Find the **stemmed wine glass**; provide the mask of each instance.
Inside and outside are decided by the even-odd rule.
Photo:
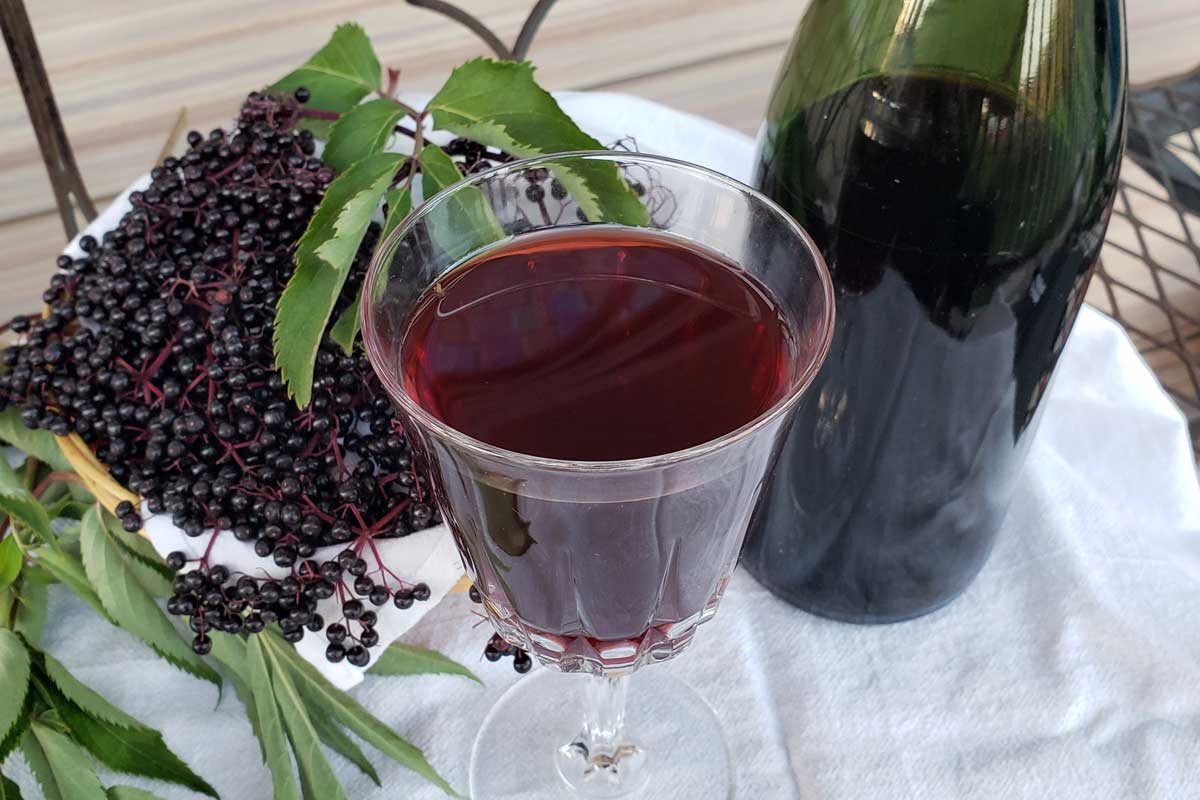
[[[654,669],[627,688],[630,675],[642,666],[672,658],[689,644],[698,625],[712,617],[734,567],[755,504],[786,425],[829,348],[834,308],[828,270],[808,234],[772,201],[730,178],[680,161],[628,152],[577,152],[516,161],[469,177],[426,201],[379,245],[365,280],[361,306],[363,338],[372,364],[399,410],[415,450],[430,467],[434,492],[492,624],[506,640],[531,652],[544,668],[518,681],[499,701],[482,725],[471,756],[472,797],[619,797],[641,791],[650,798],[728,796],[734,775],[715,714],[696,692]],[[477,438],[450,424],[414,387],[413,372],[405,367],[406,344],[415,316],[467,266],[492,252],[549,232],[613,237],[653,235],[667,247],[719,258],[765,296],[777,318],[760,322],[785,328],[789,344],[776,393],[754,417],[677,450],[612,460],[588,460],[587,453],[528,454]],[[622,179],[645,210],[634,225],[598,221],[594,198],[580,198],[587,186]],[[715,390],[742,375],[744,365],[715,357],[704,365]],[[524,336],[537,338],[539,325],[562,324],[559,308],[527,309]],[[463,343],[465,361],[486,359],[485,341]],[[577,728],[563,717],[572,704],[582,708]],[[595,350],[598,337],[580,334],[572,342]],[[605,319],[571,320],[591,332]],[[544,363],[523,379],[536,382],[547,375]],[[637,436],[636,431],[600,431],[600,436]],[[520,416],[520,408],[495,408],[494,413]],[[702,281],[687,291],[702,294],[710,284]],[[580,426],[599,424],[581,413]]]

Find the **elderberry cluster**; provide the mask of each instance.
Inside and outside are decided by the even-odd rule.
[[[1,355],[0,406],[16,404],[27,426],[83,437],[115,479],[141,495],[149,512],[166,514],[190,537],[213,529],[235,537],[292,574],[278,584],[241,576],[201,559],[197,569],[178,577],[172,608],[192,621],[197,652],[208,651],[206,630],[251,630],[276,621],[293,640],[325,625],[311,605],[323,596],[344,599],[343,615],[357,627],[354,637],[345,632],[329,656],[366,664],[373,620],[333,569],[350,573],[354,590],[376,605],[410,606],[429,589],[406,584],[380,566],[374,579],[339,557],[322,565],[311,560],[318,547],[342,543],[355,558],[378,537],[402,536],[441,522],[394,410],[361,350],[348,355],[326,337],[316,357],[311,403],[302,410],[294,405],[274,364],[273,336],[276,307],[294,269],[294,248],[336,173],[316,156],[313,136],[298,126],[307,92],[284,98],[250,93],[233,129],[188,133],[186,154],[167,158],[151,172],[149,186],[130,195],[132,209],[103,237],[82,236],[80,257],[63,256],[45,294],[45,317],[19,317],[8,325],[21,339]],[[348,275],[334,318],[347,308],[360,287],[379,229],[372,224]],[[141,526],[140,513],[130,503],[117,510],[126,529]]]
[[[532,669],[533,661],[529,654],[522,649],[510,643],[498,634],[493,634],[485,647],[483,652],[484,658],[491,662],[498,662],[501,658],[509,656],[513,657],[513,669],[519,674],[525,674]],[[475,585],[470,585],[469,594],[471,601],[478,604],[482,602],[482,597]]]
[[[334,663],[344,660],[355,666],[364,667],[371,661],[370,649],[379,643],[376,612],[351,595],[346,583],[352,579],[354,592],[376,607],[391,601],[400,610],[430,599],[431,592],[427,584],[377,585],[368,574],[368,563],[348,547],[334,559],[321,563],[311,559],[301,562],[291,575],[281,579],[262,579],[249,575],[232,575],[224,566],[203,567],[182,573],[188,562],[183,552],[171,552],[166,559],[169,566],[178,572],[173,581],[173,593],[167,603],[168,612],[187,617],[194,634],[193,649],[203,655],[211,650],[210,631],[260,633],[268,624],[277,623],[285,640],[298,643],[309,632],[324,631],[328,642],[325,658]],[[317,610],[319,602],[338,595],[342,618],[329,625]]]

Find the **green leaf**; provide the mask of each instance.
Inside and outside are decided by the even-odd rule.
[[[27,642],[35,644],[40,641],[46,618],[48,595],[46,587],[53,579],[43,570],[36,566],[26,566],[22,572],[20,582],[9,591],[14,594],[17,606],[14,630],[25,638]]]
[[[354,300],[339,317],[330,331],[330,338],[348,354],[353,354],[354,345],[360,330],[360,318],[359,314],[362,290],[361,284]]]
[[[460,259],[484,246],[504,238],[505,233],[479,187],[463,187],[448,200],[447,213],[431,216],[431,235],[450,260]],[[421,152],[423,200],[427,201],[436,193],[459,182],[463,178],[454,161],[440,148],[432,144],[425,144]]]
[[[0,413],[0,439],[60,471],[72,471],[72,467],[60,450],[53,434],[48,431],[30,429],[21,421],[19,409],[15,406],[10,406]]]
[[[500,62],[482,58],[470,61],[455,69],[446,83],[428,104],[427,109],[432,111],[436,127],[518,156],[525,157],[568,151],[604,149],[600,142],[581,130],[559,106],[552,96],[534,81],[532,65],[526,62]],[[649,225],[648,211],[620,175],[616,165],[610,162],[598,161],[580,164],[570,170],[554,169],[555,174],[591,221],[607,221],[640,226]]]
[[[332,125],[326,146],[321,156],[323,161],[340,172],[348,170],[353,164],[370,155],[383,151],[394,132],[395,125],[408,113],[395,101],[387,98],[381,98],[358,105],[351,109]]]
[[[322,714],[310,714],[310,718],[317,733],[322,742],[328,747],[356,766],[359,770],[372,779],[377,786],[382,786],[381,779],[373,766],[354,740],[334,721]]]
[[[135,787],[116,785],[108,788],[106,793],[108,800],[164,800],[160,796],[149,791]]]
[[[394,188],[385,193],[385,201],[387,209],[387,213],[380,241],[387,237],[412,210],[412,201],[411,190],[408,186],[401,188]]]
[[[298,795],[298,789],[273,687],[271,674],[262,643],[263,636],[252,636],[246,648],[246,671],[258,716],[257,726],[259,741],[265,755],[264,759],[271,773],[275,800],[291,800]]]
[[[0,628],[0,676],[3,676],[3,691],[0,691],[0,740],[6,739],[22,715],[30,685],[31,663],[25,644],[17,634],[5,628]]]
[[[138,533],[126,531],[115,516],[105,513],[103,517],[109,531],[129,556],[150,568],[169,581],[175,575],[165,563],[148,539]]]
[[[46,510],[30,492],[23,489],[0,488],[0,509],[48,545],[56,542]]]
[[[121,554],[121,550],[106,531],[98,511],[94,508],[84,516],[81,543],[84,568],[104,607],[117,624],[139,637],[169,662],[195,676],[209,681],[220,687],[221,678],[183,639],[144,587],[137,581]]]
[[[366,94],[380,89],[381,73],[380,64],[367,36],[358,24],[348,23],[338,27],[329,41],[303,65],[272,85],[270,90],[280,93],[289,93],[300,87],[308,88],[310,95],[306,108],[342,113],[352,109]],[[324,133],[328,128],[328,124],[311,118],[303,121],[316,133]]]
[[[31,551],[36,563],[56,579],[64,584],[108,621],[117,624],[103,604],[88,578],[79,558],[66,552],[51,549],[47,547],[41,547]]]
[[[398,154],[379,153],[360,161],[331,184],[297,245],[296,268],[278,303],[274,333],[275,362],[298,406],[305,407],[309,403],[316,355],[328,321],[372,216],[396,170],[405,157]]]
[[[64,734],[40,722],[34,722],[31,729],[41,747],[57,785],[63,796],[69,800],[106,800],[104,790],[84,750]]]
[[[119,772],[156,779],[180,785],[215,798],[219,795],[210,785],[197,775],[167,747],[160,733],[126,717],[133,725],[121,725],[91,716],[78,706],[58,696],[53,702],[54,707],[77,741],[102,763],[108,767]]]
[[[4,776],[0,774],[0,800],[23,800],[19,788],[15,783]]]
[[[63,796],[45,752],[31,728],[25,732],[21,739],[21,751],[43,793],[44,800],[63,800]]]
[[[59,662],[47,653],[39,652],[36,656],[45,675],[49,680],[65,698],[93,717],[111,724],[131,728],[141,728],[142,724],[113,705],[103,697],[77,679]]]
[[[482,685],[482,681],[466,667],[436,651],[415,646],[396,640],[383,653],[368,670],[371,675],[394,676],[428,674],[447,674],[464,676]]]
[[[9,464],[3,453],[0,451],[0,488],[22,488],[22,483],[20,477],[17,473]]]
[[[10,532],[0,543],[0,591],[5,590],[15,582],[21,571],[23,563],[23,553],[18,543],[14,532]]]
[[[274,668],[272,679],[274,694],[290,740],[300,776],[304,796],[316,800],[331,798],[335,800],[348,800],[321,747],[320,739],[310,720],[308,711],[300,694],[279,661],[274,651],[268,649],[267,653]]]
[[[459,797],[440,775],[431,767],[421,752],[345,693],[336,689],[310,664],[299,656],[292,647],[273,634],[260,637],[264,639],[266,647],[278,663],[282,663],[303,689],[305,696],[319,705],[322,713],[328,713],[353,733],[405,767],[420,775],[453,797]]]

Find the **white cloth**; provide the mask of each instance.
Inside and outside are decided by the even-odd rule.
[[[987,567],[964,595],[936,614],[896,626],[858,627],[821,620],[793,610],[738,571],[714,620],[701,629],[692,648],[674,662],[649,668],[671,670],[706,696],[723,722],[737,771],[737,797],[752,800],[992,800],[1192,800],[1200,796],[1200,497],[1185,422],[1117,324],[1085,308],[1066,348],[1008,518]],[[85,681],[141,720],[162,730],[169,745],[231,800],[269,799],[269,780],[240,705],[230,691],[218,702],[214,688],[177,671],[60,591],[54,598],[45,644]],[[353,692],[368,709],[411,739],[454,786],[465,793],[472,737],[488,709],[517,678],[506,660],[492,665],[479,657],[489,632],[465,595],[452,595],[429,612],[405,639],[440,650],[477,670],[486,688],[455,677],[369,678]],[[641,149],[695,161],[745,179],[753,144],[742,135],[633,97],[567,94],[562,103],[584,128],[607,140],[633,134]],[[382,756],[375,759],[386,788],[379,789],[336,756],[330,756],[351,797],[432,800],[443,795]],[[192,796],[161,784],[154,789],[170,799]],[[23,763],[5,769],[30,788]]]

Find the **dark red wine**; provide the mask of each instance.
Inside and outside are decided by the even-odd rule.
[[[710,441],[745,425],[775,404],[789,387],[794,361],[788,330],[766,289],[733,263],[671,237],[637,229],[593,226],[559,229],[523,236],[452,271],[425,297],[413,319],[402,349],[403,377],[420,405],[448,425],[488,444],[530,455],[578,461],[611,461],[661,455]]]
[[[958,595],[981,568],[1007,508],[1049,379],[1080,305],[1103,239],[1120,153],[1120,109],[1113,94],[1102,114],[1089,104],[1079,118],[1051,116],[1003,88],[956,76],[909,74],[874,77],[854,83],[781,120],[765,139],[757,183],[807,227],[826,257],[837,293],[837,322],[831,350],[797,417],[746,545],[744,564],[773,591],[805,609],[849,621],[896,621],[931,611]]]
[[[450,426],[482,442],[524,454],[574,461],[596,462],[664,455],[710,441],[740,428],[767,411],[787,393],[798,361],[791,327],[765,287],[728,260],[673,237],[647,230],[585,226],[524,235],[484,253],[452,271],[422,298],[401,344],[401,363],[406,389],[423,408]],[[590,665],[620,666],[679,650],[716,602],[732,567],[770,456],[770,446],[735,448],[732,454],[602,479],[571,472],[530,468],[524,480],[519,469],[427,444],[436,463],[434,487],[468,568],[502,631],[567,669]]]

